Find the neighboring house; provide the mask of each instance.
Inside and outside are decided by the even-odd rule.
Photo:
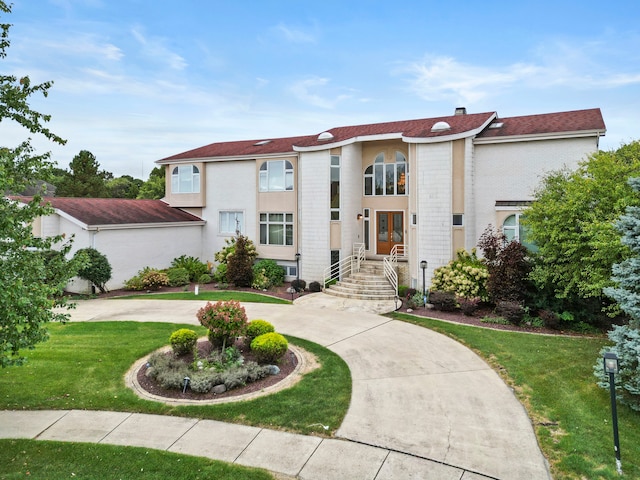
[[[288,277],[322,282],[328,266],[352,254],[355,244],[363,244],[368,259],[381,259],[396,250],[404,255],[400,282],[415,287],[422,286],[421,260],[428,261],[427,278],[431,278],[434,269],[450,262],[459,248],[472,249],[488,225],[500,226],[511,238],[518,238],[520,215],[533,198],[533,192],[546,172],[566,166],[572,168],[598,149],[599,137],[605,134],[605,125],[599,109],[502,118],[495,112],[468,114],[464,108],[457,108],[453,116],[334,128],[317,135],[215,143],[156,161],[166,167],[166,202],[207,221],[202,228],[201,259],[210,259],[238,229],[255,243],[260,257],[273,259],[286,268]],[[296,253],[300,253],[300,272],[296,271]]]
[[[161,268],[169,267],[172,260],[181,255],[201,256],[203,228],[207,222],[192,214],[169,206],[160,200],[111,199],[99,198],[66,198],[48,197],[44,199],[55,209],[54,214],[38,218],[33,225],[34,235],[47,237],[62,234],[67,238],[74,237],[71,254],[82,248],[93,247],[106,256],[112,267],[112,278],[106,285],[108,289],[122,288],[125,281],[136,275],[138,271],[146,266]],[[71,292],[84,293],[91,289],[87,281],[75,277],[66,288]],[[29,197],[13,197],[27,202]]]

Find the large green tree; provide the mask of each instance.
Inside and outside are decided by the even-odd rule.
[[[113,175],[109,172],[100,169],[100,166],[95,156],[90,152],[86,150],[82,150],[73,159],[70,163],[70,170],[67,175],[57,187],[56,195],[62,197],[78,197],[105,198],[109,197],[109,191],[107,185],[107,181],[112,179]]]
[[[129,175],[123,175],[123,176],[111,179],[106,182],[107,191],[110,198],[125,198],[134,199],[138,196],[140,189],[144,182],[140,179],[135,178]]]
[[[611,268],[629,255],[629,248],[622,244],[614,223],[624,211],[626,207],[640,204],[639,200],[628,183],[628,178],[640,175],[640,143],[636,141],[622,146],[616,150],[597,152],[581,163],[575,171],[563,170],[548,174],[535,194],[535,201],[527,211],[525,221],[529,228],[531,238],[539,249],[531,276],[540,290],[548,292],[550,297],[566,305],[588,305],[597,311],[611,301],[603,292],[604,288],[612,285]]]
[[[2,367],[23,362],[22,351],[33,347],[47,338],[46,326],[47,322],[66,319],[66,315],[58,311],[54,311],[54,307],[64,304],[64,299],[60,294],[75,268],[64,259],[69,246],[62,237],[38,238],[33,235],[32,222],[39,217],[51,213],[52,209],[43,203],[41,195],[37,193],[30,202],[24,203],[4,195],[0,196],[0,312],[0,363]],[[29,105],[29,98],[37,93],[46,96],[52,82],[32,85],[28,76],[19,77],[1,74],[0,79],[0,139],[3,143],[16,136],[1,134],[1,126],[14,121],[32,133],[42,135],[51,141],[61,144],[66,142],[44,126],[51,117],[34,111]],[[42,180],[47,180],[53,166],[48,153],[36,155],[28,139],[14,145],[0,145],[0,192],[6,194],[20,192]],[[5,58],[9,44],[9,24],[2,22],[0,26],[0,60]],[[11,9],[4,1],[0,0],[0,16],[10,13]]]
[[[150,172],[149,179],[143,183],[138,194],[137,198],[142,199],[160,199],[164,197],[165,193],[165,166],[160,166],[155,168]]]

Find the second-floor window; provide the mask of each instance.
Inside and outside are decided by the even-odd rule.
[[[172,185],[172,193],[200,193],[200,170],[194,165],[181,165],[173,168],[171,177]]]
[[[375,159],[374,164],[367,167],[364,174],[364,194],[367,196],[384,196],[407,195],[407,176],[408,170],[406,158],[401,152],[395,152],[395,163],[385,163],[385,157],[383,153],[378,154]]]
[[[259,177],[259,189],[261,192],[284,191],[292,191],[294,183],[293,174],[293,167],[291,162],[283,160],[266,161],[260,166]]]

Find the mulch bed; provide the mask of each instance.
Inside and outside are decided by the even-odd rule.
[[[146,375],[147,368],[145,364],[140,368],[137,374],[137,381],[143,389],[152,394],[167,398],[191,400],[207,400],[220,399],[242,395],[255,392],[276,384],[292,373],[298,363],[295,354],[289,350],[277,365],[280,369],[279,373],[275,375],[268,375],[262,379],[234,389],[218,394],[212,392],[206,393],[197,393],[188,388],[183,394],[182,390],[165,389],[158,385],[156,381]],[[208,340],[198,341],[198,353],[200,358],[204,358],[210,354],[212,350],[212,346]],[[255,360],[250,350],[242,341],[238,341],[235,346],[240,350],[246,362],[248,361]],[[184,361],[190,364],[193,360],[193,355],[184,355]],[[173,352],[167,352],[168,356]]]

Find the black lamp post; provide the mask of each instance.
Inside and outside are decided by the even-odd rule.
[[[296,262],[296,292],[299,288],[299,287],[300,281],[299,283],[300,275],[300,268],[299,266],[301,254],[299,252],[295,254]]]
[[[423,306],[426,306],[427,301],[426,294],[426,285],[425,274],[428,264],[429,263],[425,260],[420,261],[420,267],[422,270],[422,277],[423,297]]]
[[[616,456],[616,468],[619,475],[622,475],[622,467],[621,463],[617,413],[615,383],[615,374],[619,372],[619,360],[617,356],[614,352],[606,352],[603,357],[603,364],[605,373],[607,373],[609,377],[611,404],[613,426],[614,448]]]

